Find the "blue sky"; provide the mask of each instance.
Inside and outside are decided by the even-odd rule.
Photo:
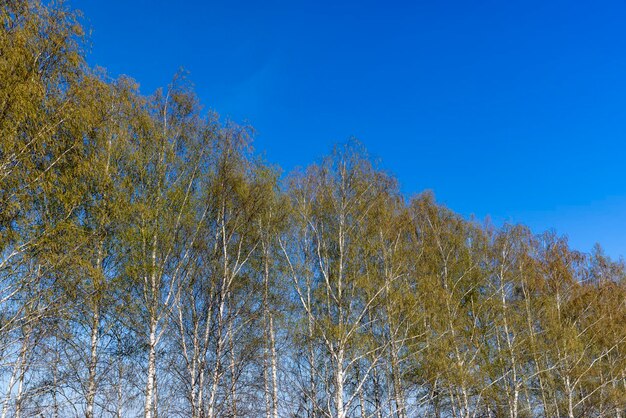
[[[168,83],[180,67],[187,69],[203,104],[228,118],[256,127],[255,148],[286,170],[309,164],[327,153],[334,143],[356,136],[399,180],[407,196],[432,188],[439,202],[464,215],[527,224],[538,232],[551,227],[568,236],[573,247],[587,252],[598,241],[613,258],[626,254],[626,6],[624,0],[576,1],[544,0],[474,1],[253,1],[74,0],[72,5],[83,10],[86,27],[92,30],[88,63],[105,67],[111,75],[128,74],[138,81],[144,94]]]

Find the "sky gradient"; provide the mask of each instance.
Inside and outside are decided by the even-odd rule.
[[[331,150],[333,144],[355,136],[397,177],[406,196],[431,188],[439,202],[466,216],[491,217],[496,222],[522,222],[537,232],[551,228],[568,236],[573,247],[587,252],[598,241],[612,257],[626,256],[626,4],[623,0],[579,1],[359,1],[171,1],[73,0],[71,5],[84,11],[83,23],[91,31],[88,63],[105,67],[113,77],[124,73],[136,79],[146,95],[169,82],[180,67],[186,69],[204,106],[240,123],[249,123],[256,128],[255,148],[286,171],[316,161]]]

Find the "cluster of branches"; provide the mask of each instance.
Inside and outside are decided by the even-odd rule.
[[[0,22],[0,417],[313,417],[626,417],[626,278],[623,264],[606,258],[598,246],[590,255],[570,250],[565,239],[550,233],[535,235],[522,225],[497,228],[465,219],[437,204],[428,192],[408,200],[402,196],[394,178],[376,167],[356,141],[336,148],[326,159],[285,178],[252,153],[249,128],[221,122],[215,114],[201,112],[194,94],[179,77],[166,90],[145,98],[129,78],[111,79],[85,65],[81,45],[82,32],[74,13],[60,4],[15,0],[1,3]]]

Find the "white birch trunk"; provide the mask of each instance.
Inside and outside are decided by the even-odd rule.
[[[156,326],[157,324],[156,318],[152,317],[150,325],[149,346],[148,369],[145,400],[145,418],[154,418],[154,407],[156,379],[156,354],[157,332]]]

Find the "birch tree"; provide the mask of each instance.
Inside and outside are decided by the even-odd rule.
[[[344,148],[339,148],[320,165],[311,167],[305,175],[305,180],[294,181],[294,185],[304,184],[307,188],[297,188],[291,191],[295,206],[300,212],[295,215],[302,217],[299,225],[309,231],[304,236],[311,236],[305,257],[311,264],[310,271],[313,277],[301,277],[294,265],[287,244],[283,243],[284,254],[291,266],[292,279],[306,319],[310,324],[312,339],[318,338],[328,360],[324,384],[330,389],[323,412],[330,416],[346,417],[358,398],[366,381],[385,350],[372,342],[368,324],[368,312],[380,303],[385,286],[368,273],[362,246],[368,231],[368,221],[374,206],[378,203],[387,199],[390,180],[387,176],[373,168],[356,143],[351,143]],[[371,359],[368,367],[354,382],[351,389],[347,389],[348,382],[355,379],[354,372],[360,361],[367,357]],[[311,363],[311,374],[319,374],[322,370],[315,370],[315,365]]]

